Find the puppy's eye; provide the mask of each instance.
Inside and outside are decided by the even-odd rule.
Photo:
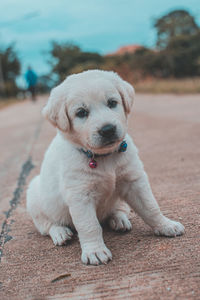
[[[76,116],[80,118],[84,118],[88,116],[89,114],[89,112],[83,108],[81,108],[76,112]]]
[[[117,105],[118,104],[117,101],[113,100],[114,99],[109,99],[107,102],[107,106],[110,108],[115,108]]]

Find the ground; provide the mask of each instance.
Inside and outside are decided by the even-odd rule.
[[[132,220],[133,228],[131,232],[124,234],[115,233],[104,227],[104,237],[106,244],[113,254],[113,259],[109,264],[96,267],[82,265],[80,259],[80,247],[77,237],[65,247],[54,246],[49,237],[41,236],[36,230],[31,219],[26,212],[25,203],[25,192],[30,179],[39,172],[45,150],[55,134],[55,129],[39,114],[46,99],[41,97],[37,103],[25,102],[5,108],[0,111],[1,154],[0,159],[0,221],[1,225],[0,254],[0,299],[105,299],[200,299],[200,262],[199,231],[200,220],[199,216],[200,208],[200,161],[199,157],[200,145],[200,96],[147,95],[137,95],[133,111],[130,117],[129,126],[129,131],[139,149],[155,195],[164,214],[169,217],[183,223],[186,229],[185,235],[174,238],[157,237],[153,235],[152,230],[136,215],[132,213]]]

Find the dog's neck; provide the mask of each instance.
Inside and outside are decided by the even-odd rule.
[[[107,153],[99,154],[95,153],[90,150],[85,150],[82,148],[78,150],[85,154],[88,158],[95,158],[108,156],[115,152],[125,152],[127,148],[127,144],[125,140],[121,142],[119,146],[115,151]]]
[[[98,154],[93,152],[89,150],[85,150],[83,148],[79,149],[79,150],[85,154],[88,158],[95,158],[108,156],[112,154],[113,152],[106,153],[102,154]]]
[[[103,154],[98,154],[93,152],[89,150],[84,150],[83,148],[79,149],[78,150],[86,155],[90,160],[89,165],[91,168],[95,168],[97,167],[97,163],[95,159],[99,157],[105,157],[110,155],[115,152],[125,152],[127,149],[127,144],[125,140],[119,145],[119,146],[116,151]]]

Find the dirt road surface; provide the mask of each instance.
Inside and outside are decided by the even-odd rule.
[[[200,220],[199,216],[200,208],[200,96],[146,95],[137,95],[132,116],[130,116],[129,131],[139,149],[155,195],[165,215],[183,223],[186,229],[185,235],[174,238],[157,237],[153,235],[152,231],[136,214],[132,215],[133,230],[125,234],[119,234],[104,228],[104,238],[108,248],[112,251],[113,259],[109,264],[96,267],[82,265],[80,259],[80,248],[77,237],[66,246],[58,247],[54,246],[50,238],[41,236],[36,230],[31,219],[26,212],[25,203],[25,191],[29,182],[39,171],[45,150],[55,133],[55,129],[42,118],[40,111],[46,99],[41,97],[37,103],[26,102],[7,107],[0,111],[1,154],[0,159],[0,224],[1,228],[0,251],[0,299],[99,299],[200,299]]]

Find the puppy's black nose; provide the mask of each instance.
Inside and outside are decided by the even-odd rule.
[[[99,134],[104,138],[110,138],[116,134],[116,126],[115,126],[111,124],[106,124],[106,125],[102,127],[99,131]]]

